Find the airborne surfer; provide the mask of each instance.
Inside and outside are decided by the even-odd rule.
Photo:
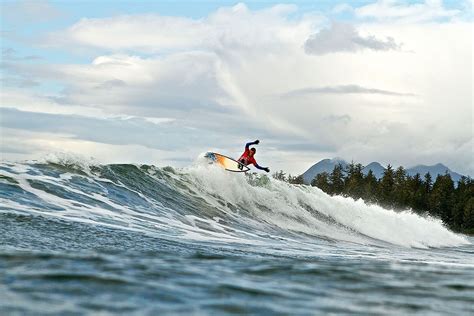
[[[257,145],[259,144],[259,140],[257,140],[253,142],[246,143],[244,152],[238,160],[242,165],[247,166],[252,163],[257,169],[266,171],[267,173],[271,170],[267,167],[263,167],[259,166],[254,157],[256,150],[254,147],[250,148],[251,145]]]

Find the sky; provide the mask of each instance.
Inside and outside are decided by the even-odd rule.
[[[183,167],[191,165],[201,153],[211,150],[238,158],[245,143],[257,139],[261,140],[256,156],[258,163],[274,171],[282,169],[293,174],[301,174],[320,159],[338,157],[367,165],[372,161],[399,166],[442,163],[462,174],[474,176],[473,83],[473,0],[445,1],[437,0],[415,1],[296,1],[292,2],[262,1],[237,2],[225,1],[7,1],[1,2],[0,137],[2,162],[41,159],[51,154],[77,155],[105,163],[142,163]]]

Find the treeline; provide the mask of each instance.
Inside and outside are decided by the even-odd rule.
[[[341,165],[336,165],[331,173],[324,172],[317,175],[311,182],[311,186],[315,186],[331,195],[341,195],[357,199],[361,198],[368,203],[375,203],[389,209],[410,209],[419,214],[427,214],[441,219],[451,229],[467,233],[474,234],[474,180],[469,177],[463,177],[456,185],[449,174],[438,175],[434,181],[430,174],[409,176],[402,166],[395,170],[389,164],[382,177],[378,180],[370,170],[366,176],[363,172],[364,165],[352,163],[345,168]],[[287,176],[282,170],[273,174],[274,178],[296,184],[304,184],[303,176]]]

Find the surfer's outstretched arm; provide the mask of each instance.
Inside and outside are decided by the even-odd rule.
[[[268,167],[263,167],[259,166],[256,162],[254,165],[257,169],[266,171],[267,173],[271,171],[270,170]]]
[[[245,148],[248,149],[249,149],[249,146],[254,145],[255,145],[259,144],[259,140],[257,140],[253,142],[246,143]]]

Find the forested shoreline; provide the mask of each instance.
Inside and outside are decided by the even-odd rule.
[[[329,195],[340,195],[357,199],[362,199],[369,204],[377,204],[389,209],[400,210],[410,209],[414,212],[421,215],[429,215],[441,219],[447,227],[455,231],[474,235],[474,180],[469,177],[462,177],[456,184],[448,173],[439,175],[434,180],[429,173],[423,175],[417,174],[411,177],[402,166],[395,169],[389,164],[386,168],[382,177],[378,180],[370,169],[367,175],[363,173],[364,165],[351,162],[345,168],[340,164],[336,165],[331,173],[325,172],[317,174],[311,182],[311,186],[316,186]],[[290,176],[281,170],[273,174],[274,178],[294,184],[304,185],[303,176]]]

